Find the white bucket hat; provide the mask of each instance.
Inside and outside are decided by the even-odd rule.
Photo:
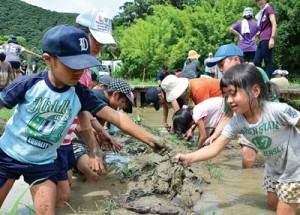
[[[177,76],[173,75],[169,75],[165,78],[164,78],[161,84],[161,88],[165,91],[166,95],[166,98],[167,102],[171,102],[175,100],[180,97],[181,94],[187,89],[189,82],[190,81],[186,78],[178,78]]]
[[[253,12],[252,8],[248,7],[244,9],[243,13],[243,17],[246,16],[252,16],[253,18]]]
[[[112,21],[103,11],[96,9],[92,9],[84,12],[77,16],[76,21],[79,24],[89,28],[90,31],[93,36],[99,43],[104,44],[116,44],[116,43],[112,35]]]

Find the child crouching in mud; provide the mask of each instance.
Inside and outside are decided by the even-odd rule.
[[[267,192],[267,198],[268,208],[275,210],[277,215],[295,215],[300,202],[300,148],[299,144],[300,134],[296,126],[300,126],[300,112],[285,103],[270,102],[270,92],[273,85],[269,83],[265,83],[262,76],[255,66],[248,64],[240,64],[229,69],[224,75],[220,84],[224,97],[235,114],[223,130],[222,135],[218,138],[210,145],[191,153],[185,154],[177,154],[174,159],[185,164],[198,162],[210,159],[218,155],[231,140],[241,133],[261,151],[265,158],[265,175],[263,181],[263,187]]]
[[[49,71],[34,74],[17,79],[0,92],[0,108],[16,108],[14,113],[7,123],[3,134],[0,139],[0,208],[17,178],[18,180],[22,174],[26,183],[31,184],[30,190],[33,201],[34,209],[36,214],[55,214],[57,174],[58,170],[57,157],[57,149],[61,144],[75,118],[79,112],[87,111],[115,125],[123,131],[148,145],[158,153],[162,153],[167,150],[162,139],[154,136],[141,128],[136,124],[125,114],[116,111],[109,107],[103,101],[98,99],[88,88],[78,83],[84,69],[100,64],[90,53],[90,46],[88,35],[80,29],[67,25],[60,25],[48,30],[44,36],[42,42],[43,58],[49,67]],[[91,167],[94,171],[97,166],[96,146],[92,145],[91,154]]]

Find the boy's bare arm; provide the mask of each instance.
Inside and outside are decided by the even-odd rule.
[[[166,102],[162,104],[163,112],[163,123],[165,128],[166,128],[169,132],[171,128],[172,127],[168,125],[168,114],[169,110],[167,109],[169,109],[167,104]]]
[[[92,126],[96,133],[96,138],[100,148],[106,151],[108,151],[119,152],[121,149],[121,144],[113,139],[105,129],[98,121],[96,118],[94,118],[90,113],[90,119]]]
[[[96,142],[97,142],[94,134],[93,131],[90,119],[90,113],[86,111],[81,111],[83,112],[79,112],[77,116],[80,123],[80,131],[84,136],[88,144],[89,150],[89,155],[90,161],[89,166],[90,164],[91,169],[98,171],[100,167],[99,168],[99,164],[98,159],[96,155],[97,149]]]
[[[230,111],[226,113],[220,120],[214,132],[211,136],[210,139],[210,143],[211,143],[215,140],[221,135],[222,131],[230,119],[232,117],[233,113],[234,112]]]
[[[95,114],[99,117],[113,124],[119,128],[119,129],[133,137],[137,139],[150,146],[155,151],[160,154],[162,154],[170,150],[168,146],[165,143],[162,138],[157,137],[148,132],[135,123],[125,114],[121,112],[116,111],[113,109],[107,106],[106,106],[98,112]]]

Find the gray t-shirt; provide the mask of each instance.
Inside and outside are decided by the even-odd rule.
[[[300,117],[300,113],[296,110],[288,105],[283,103],[271,102],[265,102],[262,114],[259,120],[256,124],[249,124],[243,115],[236,115],[231,119],[222,132],[223,135],[229,138],[233,138],[238,134],[242,134],[261,151],[265,158],[266,162],[265,169],[266,175],[270,176],[274,180],[280,182],[295,182],[300,181],[300,134],[295,125],[298,121]]]

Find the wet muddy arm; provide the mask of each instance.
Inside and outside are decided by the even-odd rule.
[[[90,115],[91,117],[90,119],[92,126],[96,133],[95,135],[100,148],[107,151],[119,152],[121,150],[121,146],[119,142],[115,141],[104,128],[99,122],[98,120]]]
[[[230,119],[232,117],[233,113],[234,112],[230,111],[224,115],[220,120],[214,132],[211,136],[210,139],[210,143],[211,143],[217,139],[221,134],[222,131]]]
[[[201,119],[200,119],[197,124],[197,125],[199,132],[198,147],[199,148],[201,148],[206,139],[208,138],[207,131],[205,128],[204,121]]]
[[[135,123],[125,114],[121,112],[116,111],[111,108],[107,106],[106,106],[98,112],[95,114],[99,117],[113,124],[119,128],[119,129],[133,137],[139,140],[153,148],[155,148],[156,147],[155,142],[156,140],[155,136],[145,130]]]
[[[181,162],[185,164],[194,163],[203,161],[208,160],[218,155],[230,141],[231,140],[222,135],[218,137],[218,138],[214,143],[209,145],[194,152],[186,154],[177,154],[175,157],[176,160]]]
[[[166,101],[163,105],[162,103],[163,113],[163,124],[165,128],[169,131],[171,127],[171,126],[168,125],[168,120],[167,122],[168,118],[168,113],[169,109],[167,104]]]
[[[80,131],[84,136],[88,144],[89,150],[90,165],[93,170],[99,170],[98,161],[96,154],[97,149],[96,146],[96,139],[94,134],[93,131],[90,119],[90,113],[86,111],[83,111],[78,114],[78,119],[80,123]]]

